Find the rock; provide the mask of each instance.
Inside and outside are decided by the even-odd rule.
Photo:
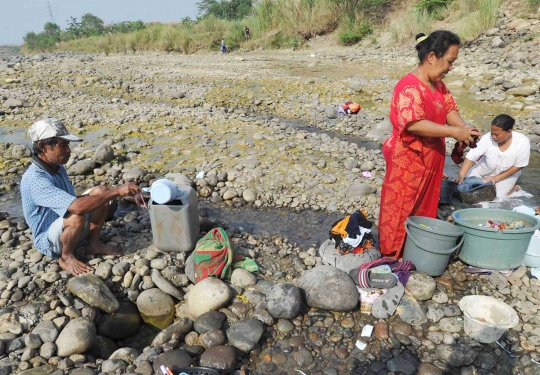
[[[95,343],[93,347],[87,353],[92,356],[96,358],[109,358],[119,347],[111,340],[109,338],[98,335],[97,334]]]
[[[13,98],[8,98],[4,103],[4,107],[10,108],[11,109],[16,108],[20,108],[24,106],[25,102],[24,100]]]
[[[186,297],[190,312],[195,319],[206,312],[213,310],[217,310],[227,305],[228,302],[233,298],[233,294],[229,287],[221,280],[214,278],[206,278],[192,287]]]
[[[193,184],[192,180],[183,174],[181,173],[174,173],[170,172],[172,173],[166,173],[165,178],[170,180],[176,184],[176,185],[183,186],[193,186]]]
[[[53,366],[48,364],[41,366],[34,368],[33,368],[19,372],[18,375],[46,375],[51,374],[57,369]]]
[[[442,331],[452,333],[459,333],[463,328],[463,321],[455,317],[445,317],[439,321],[439,326]]]
[[[223,199],[226,200],[230,200],[238,196],[236,190],[230,189],[226,191],[225,192],[223,195]]]
[[[487,277],[490,282],[498,289],[500,290],[505,288],[508,284],[508,280],[507,279],[504,275],[497,271],[494,271]]]
[[[445,315],[443,309],[437,304],[433,304],[429,305],[428,310],[426,314],[426,317],[431,321],[435,323],[439,322]]]
[[[355,284],[348,274],[332,266],[320,266],[307,271],[302,276],[298,281],[298,286],[305,291],[308,306],[325,310],[336,311],[350,311],[357,306],[359,299],[359,295]]]
[[[29,157],[31,156],[31,152],[29,148],[23,145],[18,145],[16,144],[11,147],[12,158],[17,160],[23,158]]]
[[[143,178],[146,174],[146,172],[142,169],[138,167],[136,167],[129,170],[123,174],[122,178],[127,181],[136,181]]]
[[[327,118],[330,119],[335,119],[339,116],[338,115],[336,107],[330,106],[326,108],[325,113]]]
[[[154,283],[159,289],[165,293],[174,297],[180,301],[182,301],[184,297],[183,293],[175,287],[172,283],[167,280],[161,275],[160,271],[156,269],[152,269],[151,274],[151,278]]]
[[[374,162],[370,160],[367,160],[361,163],[360,169],[363,171],[371,171],[375,169],[375,164]]]
[[[108,357],[109,359],[114,360],[121,360],[127,363],[132,364],[139,357],[140,353],[135,349],[127,347],[123,348],[121,348],[117,350]]]
[[[156,357],[153,363],[154,374],[161,374],[160,366],[164,365],[170,368],[174,373],[179,373],[178,369],[184,367],[189,367],[193,365],[193,361],[191,357],[188,353],[184,351],[179,349],[175,349],[163,353]]]
[[[461,367],[469,365],[473,363],[477,355],[477,351],[470,347],[464,344],[444,345],[445,344],[437,346],[435,353],[438,359],[444,364],[451,367]]]
[[[237,268],[232,272],[231,279],[231,284],[238,287],[243,288],[256,284],[256,276],[252,273],[241,268]]]
[[[77,162],[68,169],[68,174],[74,176],[86,175],[87,174],[93,173],[94,168],[96,167],[95,163],[91,160],[82,160]]]
[[[415,374],[419,363],[418,359],[414,358],[410,353],[405,353],[402,355],[400,355],[389,360],[387,364],[387,370],[394,372],[400,371],[398,372],[409,375]]]
[[[227,341],[225,334],[220,330],[216,330],[204,333],[199,336],[199,342],[203,347],[207,349],[211,347],[217,346],[224,345]]]
[[[526,29],[530,26],[530,24],[527,20],[518,18],[510,22],[507,26],[509,30],[513,30],[518,31]]]
[[[181,99],[185,97],[186,96],[185,92],[179,91],[175,91],[171,93],[171,98],[174,99]]]
[[[54,324],[52,321],[42,321],[32,330],[32,334],[38,336],[43,343],[48,342],[53,342],[57,339],[59,332],[58,328]]]
[[[255,319],[245,319],[232,324],[228,330],[227,328],[226,334],[230,344],[235,347],[245,352],[248,352],[253,349],[260,339],[264,331],[264,327],[262,323]]]
[[[151,346],[158,346],[162,345],[171,339],[174,334],[180,337],[184,336],[188,333],[192,331],[193,327],[193,321],[187,318],[182,318],[168,327],[163,330],[156,336],[152,342]]]
[[[326,240],[319,248],[319,254],[322,259],[322,264],[333,266],[347,273],[353,269],[357,268],[362,264],[371,262],[381,257],[381,253],[375,248],[367,249],[361,254],[350,253],[345,255],[341,255],[336,252],[334,243],[330,240]]]
[[[120,302],[118,310],[116,312],[102,315],[98,328],[98,333],[103,336],[108,337],[114,340],[124,339],[133,335],[138,331],[141,322],[141,318],[136,306],[131,302]]]
[[[142,317],[145,322],[160,329],[164,329],[170,325],[174,319],[175,309],[174,303],[171,297],[167,294],[156,288],[152,288],[144,291],[137,297],[137,307]]]
[[[78,318],[71,320],[61,332],[56,341],[57,351],[57,355],[61,357],[68,357],[73,354],[82,354],[91,348],[94,344],[96,340],[96,329],[92,321],[85,318]]]
[[[505,43],[504,42],[499,36],[495,36],[492,40],[491,44],[493,48],[500,48],[504,47]]]
[[[114,151],[112,147],[110,145],[106,144],[101,144],[96,150],[92,158],[92,160],[96,163],[101,164],[105,164],[113,160],[114,158]]]
[[[368,132],[365,137],[369,139],[375,140],[379,140],[381,141],[385,139],[391,134],[393,127],[389,119],[385,119],[377,124],[377,125]]]
[[[73,294],[81,299],[91,306],[100,308],[106,312],[111,313],[117,311],[120,305],[110,290],[101,278],[91,273],[76,276],[70,279],[67,285],[67,289]]]
[[[537,88],[535,87],[529,87],[524,86],[520,87],[512,88],[506,91],[507,94],[517,96],[528,96],[533,95],[537,92]]]
[[[406,286],[406,287],[414,297],[417,301],[424,301],[428,300],[432,298],[436,290],[436,283],[433,278],[424,272],[420,271],[412,271],[411,274]]]
[[[195,320],[194,324],[194,328],[197,333],[201,334],[203,333],[221,329],[227,317],[224,313],[217,311],[210,311],[201,315]]]
[[[201,356],[200,361],[200,366],[207,367],[223,371],[227,373],[234,369],[234,367],[236,360],[236,354],[234,348],[230,346],[220,345],[222,346],[214,346],[206,350]]]
[[[275,318],[292,319],[299,315],[302,305],[302,295],[300,289],[290,284],[284,283],[278,283],[266,294],[267,308],[268,312]]]
[[[388,339],[389,335],[388,326],[385,322],[379,322],[374,325],[374,334],[373,332],[374,337],[378,339],[379,340],[384,340]]]
[[[116,373],[117,371],[122,372],[124,372],[128,365],[125,361],[118,359],[107,359],[109,360],[105,360],[102,364],[102,372],[107,373]]]
[[[418,374],[419,375],[443,375],[443,372],[436,366],[430,363],[424,362],[419,365],[417,370]]]
[[[344,168],[347,170],[352,170],[352,169],[357,167],[358,163],[356,159],[352,158],[346,158],[344,162]]]
[[[353,198],[372,194],[376,192],[377,188],[371,185],[362,183],[353,183],[348,186],[346,190],[346,194],[347,198]]]
[[[252,189],[248,188],[243,191],[242,196],[245,201],[249,203],[255,202],[257,198],[257,192]]]

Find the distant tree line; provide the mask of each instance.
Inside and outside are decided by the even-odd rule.
[[[57,23],[47,22],[44,26],[44,31],[39,33],[29,32],[23,37],[27,49],[31,51],[42,50],[49,50],[55,46],[58,42],[103,35],[117,33],[126,33],[143,29],[145,28],[145,24],[141,21],[128,21],[109,25],[105,25],[103,20],[93,14],[87,13],[81,17],[80,21],[73,17],[68,22],[68,27],[63,31]]]
[[[212,15],[218,18],[230,20],[236,20],[241,19],[248,15],[252,11],[253,1],[251,0],[202,0],[197,3],[199,11],[199,13],[203,18]]]

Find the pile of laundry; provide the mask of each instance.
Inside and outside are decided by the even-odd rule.
[[[371,230],[373,223],[366,218],[367,214],[357,209],[353,214],[337,221],[333,224],[329,234],[330,238],[334,243],[337,252],[341,255],[345,255],[350,253],[357,254],[361,254],[366,249],[373,248],[375,244]]]
[[[348,101],[343,104],[345,105],[339,106],[337,107],[337,111],[338,115],[352,114],[356,114],[357,113],[361,110],[361,106],[357,103],[349,101]]]

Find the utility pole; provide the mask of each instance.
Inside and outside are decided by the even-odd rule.
[[[54,24],[56,24],[52,11],[51,7],[49,2],[46,4],[48,4],[48,8],[51,21]]]

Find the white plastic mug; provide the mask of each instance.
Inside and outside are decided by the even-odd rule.
[[[159,179],[152,184],[150,190],[151,199],[158,204],[165,204],[176,198],[178,194],[178,189],[175,183],[167,179]]]

